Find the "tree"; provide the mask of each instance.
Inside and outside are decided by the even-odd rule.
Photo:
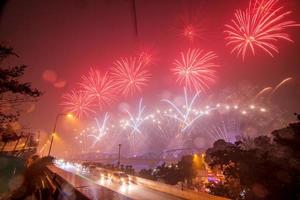
[[[194,160],[192,155],[186,155],[185,157],[184,155],[178,163],[179,171],[181,176],[181,180],[183,183],[186,179],[188,186],[191,186],[192,184],[192,180],[196,175],[196,170]]]
[[[32,88],[31,83],[27,82],[21,82],[20,80],[24,74],[25,70],[27,67],[26,65],[14,66],[13,67],[9,66],[3,67],[4,63],[4,60],[12,56],[18,57],[18,55],[14,52],[12,48],[7,47],[0,45],[0,98],[0,136],[3,138],[17,138],[15,132],[12,133],[10,126],[12,122],[17,122],[22,112],[22,107],[24,103],[35,102],[42,93],[36,88]]]
[[[299,199],[300,195],[298,188],[300,188],[300,123],[291,124],[285,128],[271,132],[272,138],[261,136],[254,139],[255,146],[250,148],[244,148],[247,146],[242,142],[237,142],[234,144],[219,140],[214,143],[213,147],[207,150],[206,155],[206,161],[211,168],[218,168],[222,170],[225,180],[219,183],[212,183],[207,186],[213,194],[228,197],[234,199]]]
[[[153,174],[153,170],[151,169],[143,169],[139,172],[139,176],[146,179],[153,180],[154,180],[155,182],[156,178]]]

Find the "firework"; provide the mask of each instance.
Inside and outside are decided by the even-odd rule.
[[[276,86],[272,91],[271,95],[275,93],[278,89],[288,82],[292,80],[294,78],[289,77],[287,78],[286,78],[283,80],[278,84]]]
[[[241,127],[240,121],[236,119],[223,119],[221,120],[216,122],[216,120],[208,129],[207,127],[206,133],[211,137],[212,141],[216,141],[220,139],[221,139],[225,140],[223,141],[234,142],[235,139],[242,135]]]
[[[180,137],[181,133],[181,128],[182,128],[178,122],[178,120],[171,117],[167,116],[167,114],[171,114],[174,112],[170,109],[166,110],[163,110],[157,109],[156,112],[149,115],[145,118],[147,122],[145,122],[145,126],[148,127],[144,129],[147,131],[146,134],[152,137],[148,139],[147,140],[154,146],[159,146],[160,151],[171,148],[177,148],[182,147],[185,141],[185,140]]]
[[[139,53],[139,59],[146,65],[147,65],[153,62],[153,56],[150,52],[144,51],[143,51]]]
[[[199,37],[199,31],[197,27],[192,24],[188,24],[187,26],[186,24],[182,32],[182,35],[186,38],[191,42],[193,42],[193,40],[197,37]]]
[[[114,62],[114,66],[112,69],[112,75],[116,84],[119,89],[125,96],[132,95],[137,92],[141,92],[142,88],[146,86],[148,84],[150,77],[151,76],[149,72],[145,67],[146,62],[143,56],[136,58],[138,57],[122,58]]]
[[[132,116],[134,115],[127,110],[128,115],[130,119],[128,120],[123,121],[121,120],[123,122],[121,126],[125,127],[123,128],[130,127],[132,129],[131,134],[136,133],[141,133],[140,127],[144,121],[145,120],[143,116],[144,110],[145,110],[145,106],[142,105],[142,99],[140,99],[138,107],[138,112],[137,116]]]
[[[87,136],[93,137],[95,139],[93,145],[94,146],[103,136],[107,134],[108,129],[107,126],[107,122],[109,117],[108,113],[105,113],[104,119],[103,120],[101,124],[101,126],[99,121],[96,117],[95,119],[97,127],[97,134],[90,134]]]
[[[210,51],[205,54],[203,50],[195,49],[188,49],[188,52],[181,52],[181,56],[180,59],[176,59],[174,63],[175,67],[172,70],[174,74],[177,78],[177,82],[181,85],[191,90],[193,89],[197,91],[197,92],[204,91],[208,89],[211,83],[215,82],[216,74],[216,69],[217,65],[213,63],[214,59],[217,57],[216,54]]]
[[[85,92],[90,96],[97,100],[97,104],[99,108],[99,110],[102,110],[104,106],[110,105],[116,100],[116,96],[115,91],[116,90],[114,82],[111,78],[108,73],[103,73],[105,74],[101,75],[100,71],[97,70],[93,68],[91,68],[88,74],[82,76],[82,81],[80,85]]]
[[[145,120],[145,118],[143,115],[145,110],[145,106],[142,105],[142,99],[140,99],[138,106],[138,110],[136,115],[134,115],[128,110],[126,111],[128,115],[129,119],[130,120],[120,120],[120,125],[123,130],[127,129],[128,126],[130,128],[130,132],[128,132],[127,136],[130,147],[131,155],[135,156],[137,152],[138,142],[142,140],[144,138],[145,134],[142,134],[141,127]]]
[[[93,101],[94,101],[93,97],[82,91],[72,90],[72,91],[63,95],[63,101],[60,105],[64,106],[64,110],[67,112],[73,113],[77,118],[87,117],[88,116],[92,113],[94,113],[94,111],[93,106],[94,108]]]
[[[227,40],[227,45],[232,46],[232,53],[236,53],[238,56],[242,56],[244,61],[245,56],[248,51],[251,51],[254,56],[255,54],[256,48],[260,48],[271,56],[273,57],[274,52],[279,53],[277,46],[273,44],[279,40],[284,40],[292,42],[292,40],[289,35],[285,32],[286,28],[296,26],[300,26],[294,21],[290,21],[285,18],[292,12],[290,11],[284,11],[284,7],[278,5],[278,0],[254,0],[253,3],[250,0],[249,7],[245,10],[237,10],[235,13],[235,18],[231,20],[231,24],[227,25],[225,32],[227,35],[225,39]]]
[[[176,119],[181,124],[182,128],[181,127],[181,132],[183,132],[189,127],[199,118],[205,114],[205,112],[199,112],[197,111],[193,108],[195,101],[197,98],[199,94],[198,92],[194,95],[191,101],[188,100],[187,94],[187,90],[184,88],[185,105],[184,103],[183,108],[182,110],[171,101],[167,99],[162,99],[162,101],[167,103],[175,110],[175,114],[165,113],[166,116]]]
[[[267,87],[263,89],[259,92],[258,92],[254,98],[255,101],[258,97],[259,97],[266,93],[271,91],[273,88],[271,87]]]

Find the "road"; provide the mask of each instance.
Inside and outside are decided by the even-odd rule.
[[[183,198],[177,197],[145,187],[144,186],[131,183],[129,185],[116,183],[109,180],[98,179],[94,177],[87,174],[81,174],[74,168],[70,167],[62,169],[53,165],[48,168],[53,172],[64,178],[67,181],[75,188],[92,199],[101,199],[103,196],[103,192],[100,186],[102,186],[108,189],[117,192],[113,195],[122,194],[116,198],[120,199],[128,199],[151,200],[178,200]],[[113,196],[112,199],[116,199]]]

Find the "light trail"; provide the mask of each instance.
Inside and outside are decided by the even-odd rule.
[[[184,95],[185,99],[184,110],[182,110],[171,101],[167,99],[162,99],[161,101],[168,103],[176,112],[177,114],[172,115],[168,113],[165,113],[166,116],[173,118],[179,121],[182,125],[181,132],[183,132],[189,127],[198,119],[206,113],[204,112],[196,112],[196,114],[192,112],[194,110],[193,106],[194,106],[195,101],[199,95],[199,92],[196,92],[196,93],[191,100],[192,101],[189,101],[186,88],[184,88]]]

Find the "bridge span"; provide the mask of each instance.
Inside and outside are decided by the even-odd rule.
[[[63,167],[52,165],[48,167],[52,172],[60,176],[66,180],[70,184],[75,188],[91,199],[98,199],[97,194],[98,189],[100,186],[108,189],[120,194],[122,198],[116,198],[119,199],[123,199],[156,200],[177,200],[181,199],[216,200],[227,200],[224,198],[215,196],[202,192],[196,192],[189,190],[182,190],[179,188],[159,182],[149,180],[137,177],[131,176],[130,175],[130,179],[135,179],[134,183],[129,183],[127,184],[118,182],[111,179],[106,179],[101,176],[97,176],[84,172],[74,165],[68,164]],[[113,174],[113,171],[109,172]]]

